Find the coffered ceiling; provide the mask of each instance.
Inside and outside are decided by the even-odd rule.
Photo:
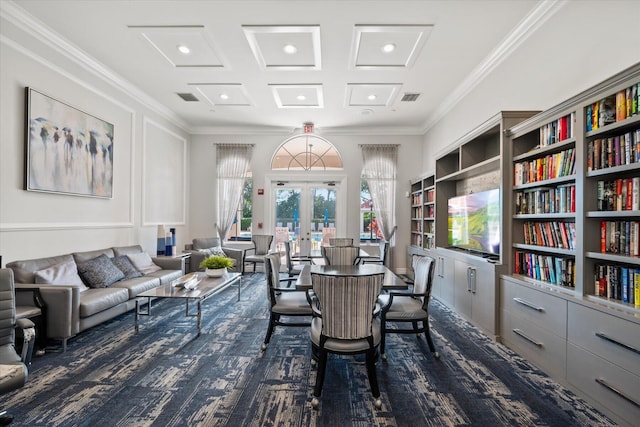
[[[3,18],[21,25],[72,61],[101,75],[116,86],[139,99],[190,133],[233,133],[293,130],[308,121],[327,132],[360,133],[370,132],[420,134],[441,117],[494,66],[500,63],[558,7],[554,2],[529,0],[377,1],[351,0],[336,1],[286,0],[279,1],[217,0],[174,1],[136,0],[18,0],[2,3]]]

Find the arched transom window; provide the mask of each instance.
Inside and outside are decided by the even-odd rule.
[[[284,141],[276,151],[272,159],[271,166],[272,170],[302,170],[306,171],[315,170],[339,170],[343,169],[343,164],[340,156],[337,150],[329,141],[315,134],[308,133],[298,135],[291,137]]]

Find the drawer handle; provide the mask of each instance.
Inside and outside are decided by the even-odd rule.
[[[604,380],[600,378],[596,378],[595,381],[627,401],[636,406],[640,408],[640,403],[636,401],[623,392],[610,385]]]
[[[543,344],[539,342],[538,342],[533,339],[529,337],[525,334],[519,329],[513,329],[513,332],[519,336],[530,342],[538,347],[542,348],[543,346]]]
[[[527,301],[520,298],[514,297],[513,300],[520,304],[537,311],[539,312],[543,312],[544,310],[544,308],[539,306],[537,306]]]
[[[640,354],[640,349],[636,348],[624,343],[618,341],[602,333],[596,331],[595,335],[600,338],[615,344],[637,354]]]

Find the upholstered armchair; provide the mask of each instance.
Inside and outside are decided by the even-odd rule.
[[[321,249],[323,258],[324,258],[326,265],[354,265],[358,259],[359,251],[360,251],[359,247],[349,246],[323,246]]]
[[[305,263],[312,264],[312,260],[310,257],[298,256],[292,256],[291,241],[286,239],[283,243],[285,250],[285,258],[287,272],[291,278],[296,275],[299,275]]]
[[[188,272],[194,272],[199,270],[199,266],[202,261],[212,255],[220,254],[220,250],[226,256],[234,260],[235,266],[230,271],[242,272],[243,268],[244,249],[238,249],[221,246],[220,238],[214,237],[210,238],[194,238],[191,244],[186,244],[184,252],[187,252],[191,254],[189,262],[190,267]]]
[[[273,332],[276,326],[301,327],[308,327],[310,324],[310,319],[312,315],[312,310],[307,300],[306,291],[299,291],[290,285],[295,278],[286,277],[285,279],[280,278],[280,255],[277,251],[269,254],[265,257],[265,276],[267,288],[267,295],[270,307],[269,325],[261,350],[264,351],[269,343]],[[307,321],[293,321],[292,318],[308,317]],[[284,321],[282,317],[290,319],[289,321]]]
[[[273,241],[274,237],[273,235],[258,235],[254,234],[252,237],[252,242],[253,246],[245,250],[244,260],[243,265],[243,274],[244,272],[244,266],[248,263],[253,264],[253,272],[257,271],[256,270],[256,264],[260,263],[264,264],[265,260],[265,256],[269,253],[271,245]]]
[[[385,349],[386,335],[390,333],[413,334],[419,335],[424,333],[430,350],[436,359],[440,356],[436,350],[430,333],[428,305],[430,300],[435,266],[435,260],[429,256],[413,255],[412,264],[415,274],[412,292],[393,291],[380,296],[379,300],[382,307],[381,314],[382,339],[380,349],[383,359],[386,359]],[[410,324],[411,327],[388,328],[388,323]]]
[[[0,394],[4,394],[20,388],[26,383],[35,337],[34,323],[27,319],[20,319],[16,322],[15,297],[15,287],[12,269],[0,269]],[[14,344],[16,327],[21,328],[24,339],[21,355],[17,354]],[[0,411],[0,424],[5,425],[11,422],[12,418],[6,411]]]
[[[313,394],[312,405],[314,409],[318,407],[324,381],[328,356],[329,353],[346,355],[365,354],[368,379],[377,409],[381,407],[380,395],[375,365],[377,348],[381,340],[380,325],[375,315],[377,299],[382,289],[384,277],[384,273],[365,276],[335,276],[312,273],[313,300],[317,300],[320,316],[313,316],[310,330],[313,353],[318,360],[318,370]]]

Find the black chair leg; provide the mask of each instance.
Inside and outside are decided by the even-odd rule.
[[[266,349],[276,325],[279,319],[279,315],[276,315],[272,313],[270,316],[268,329],[263,343],[261,347],[262,351],[266,350]]]
[[[425,335],[430,351],[435,355],[433,356],[437,359],[439,358],[439,354],[435,348],[432,338],[430,334],[430,326],[428,320],[424,320],[423,323],[425,327]]]
[[[386,360],[385,348],[386,336],[386,324],[385,319],[383,316],[380,323],[381,325],[381,335],[380,350],[381,356],[383,360]]]
[[[380,393],[377,378],[376,368],[375,364],[376,358],[376,348],[366,351],[366,358],[367,372],[372,394],[375,399],[375,407],[379,409],[382,406],[380,398]]]
[[[318,348],[318,357],[319,359],[315,386],[313,395],[314,397],[312,400],[312,407],[315,409],[319,406],[319,398],[321,395],[324,381],[327,362],[328,354],[326,350]]]

